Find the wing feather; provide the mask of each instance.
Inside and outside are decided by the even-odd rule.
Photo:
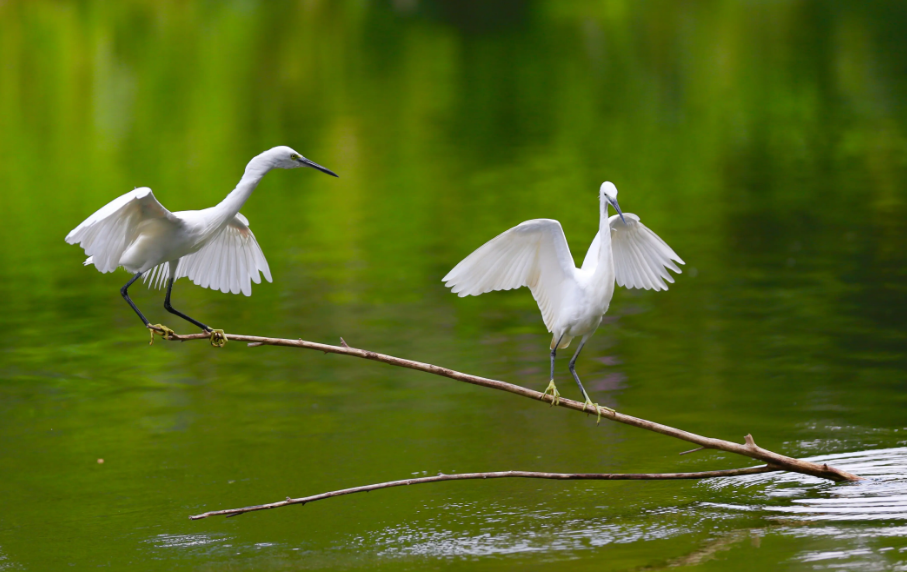
[[[268,282],[272,281],[267,261],[244,216],[238,214],[224,228],[221,232],[196,253],[182,257],[183,272],[179,272],[177,277],[184,275],[200,286],[237,294],[251,295],[251,282],[260,283],[260,273]]]
[[[152,219],[165,219],[175,224],[183,223],[158,202],[150,188],[142,187],[125,194],[113,200],[87,218],[68,234],[65,239],[68,244],[80,244],[96,268],[103,273],[110,272],[116,269],[125,250],[135,239],[138,226],[142,221]]]
[[[182,257],[178,264],[175,278],[187,277],[197,285],[229,293],[251,295],[251,282],[261,283],[260,273],[268,282],[272,281],[267,261],[248,225],[247,219],[238,213],[218,234],[196,252]],[[165,285],[169,276],[169,263],[162,263],[150,272],[149,286],[156,288]]]
[[[685,263],[662,239],[640,222],[639,216],[631,213],[624,213],[625,223],[616,215],[609,218],[612,240],[612,250],[615,263],[615,275],[617,284],[629,288],[668,290],[665,281],[673,283],[674,279],[665,269],[669,269],[677,273],[682,272],[674,262]]]
[[[551,332],[557,321],[559,308],[557,302],[567,279],[573,277],[576,269],[562,228],[559,222],[549,219],[538,219],[525,222],[505,232],[486,243],[464,259],[443,278],[445,285],[460,296],[477,295],[496,290],[508,290],[524,286],[529,287],[540,309],[547,328]]]
[[[654,289],[656,290],[667,289],[663,282],[655,277],[646,261],[646,259],[635,242],[628,241],[627,245],[631,253],[634,263],[634,267],[635,273],[640,284],[646,289]]]

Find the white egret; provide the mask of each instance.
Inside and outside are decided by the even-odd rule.
[[[279,146],[261,153],[249,162],[241,179],[232,192],[216,206],[198,211],[171,212],[158,202],[149,187],[138,188],[113,200],[86,219],[65,237],[69,244],[80,244],[88,256],[85,265],[93,264],[101,273],[111,272],[121,266],[135,275],[121,288],[121,294],[147,327],[161,330],[166,337],[174,332],[160,323],[152,326],[128,295],[128,288],[143,274],[150,287],[159,287],[167,283],[164,309],[192,323],[211,335],[212,345],[223,345],[225,338],[222,330],[215,330],[175,309],[169,304],[174,280],[186,276],[198,286],[251,296],[251,282],[260,283],[260,272],[270,283],[272,279],[268,264],[249,226],[249,222],[239,211],[266,173],[275,168],[291,169],[301,167],[310,167],[336,177],[334,172],[311,161],[289,147]]]
[[[600,186],[600,227],[586,255],[581,268],[576,268],[560,223],[556,220],[542,219],[526,221],[490,240],[459,263],[443,278],[444,284],[461,297],[528,286],[538,304],[546,327],[553,335],[550,347],[551,380],[545,392],[553,396],[553,403],[557,404],[560,395],[554,382],[555,357],[557,349],[568,347],[573,337],[583,337],[569,364],[569,369],[587,404],[600,414],[599,406],[591,401],[575,370],[575,363],[585,343],[599,326],[612,298],[616,284],[629,288],[668,290],[664,281],[674,282],[666,267],[680,274],[680,268],[673,261],[685,264],[666,243],[640,222],[639,217],[631,213],[623,214],[617,203],[617,189],[610,181]],[[609,205],[619,213],[609,218]]]

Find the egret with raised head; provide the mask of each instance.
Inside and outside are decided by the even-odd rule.
[[[249,226],[249,222],[239,211],[265,175],[274,168],[290,169],[301,167],[310,167],[336,177],[334,172],[306,158],[289,147],[279,146],[261,153],[249,162],[241,179],[232,192],[216,206],[196,211],[171,212],[158,202],[150,188],[138,188],[113,200],[86,219],[66,236],[67,243],[81,245],[88,257],[84,264],[91,265],[104,274],[121,266],[134,275],[121,289],[121,295],[151,331],[152,341],[155,329],[167,336],[173,335],[173,330],[160,324],[151,325],[128,295],[128,288],[143,275],[151,287],[166,285],[164,309],[188,321],[210,334],[212,344],[222,346],[226,340],[222,330],[214,329],[172,307],[170,302],[173,281],[185,276],[199,286],[227,292],[251,295],[251,282],[260,283],[260,273],[268,282],[272,280],[268,264]]]
[[[668,290],[665,281],[673,283],[674,279],[666,269],[682,272],[674,262],[685,264],[668,245],[642,223],[636,214],[622,213],[617,201],[617,188],[609,181],[600,186],[600,227],[586,255],[581,268],[576,267],[560,223],[550,219],[537,219],[524,222],[490,240],[459,263],[443,279],[446,286],[461,297],[527,286],[537,302],[547,329],[553,334],[550,349],[551,378],[545,394],[552,394],[552,404],[557,404],[560,396],[554,381],[556,350],[568,347],[574,337],[583,337],[568,367],[580,390],[587,406],[594,408],[600,419],[601,409],[590,398],[575,370],[576,361],[587,340],[598,328],[613,296],[615,284],[629,288]],[[609,218],[609,206],[613,206],[617,214]]]

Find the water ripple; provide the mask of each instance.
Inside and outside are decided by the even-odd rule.
[[[741,488],[761,488],[767,505],[741,506],[731,504],[703,503],[708,505],[733,510],[765,510],[804,520],[894,521],[907,519],[907,448],[897,448],[818,456],[806,459],[818,463],[828,463],[863,477],[867,480],[856,483],[835,484],[813,477],[792,473],[767,473],[706,482],[701,485],[716,490],[727,490]]]
[[[184,548],[205,546],[217,543],[222,543],[230,539],[222,534],[220,538],[213,535],[203,534],[160,534],[155,537],[144,541],[151,544],[158,548]]]

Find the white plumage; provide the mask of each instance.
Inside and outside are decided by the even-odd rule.
[[[174,280],[187,276],[196,285],[227,293],[251,295],[251,283],[261,284],[261,274],[268,282],[272,282],[269,266],[263,253],[248,225],[248,221],[240,212],[235,217],[226,223],[222,231],[208,242],[198,251],[180,258],[177,267]],[[169,264],[163,263],[156,266],[144,275],[142,279],[154,288],[159,288],[165,285],[170,277]]]
[[[547,219],[525,221],[488,242],[467,257],[444,277],[445,284],[461,297],[477,295],[496,290],[509,290],[525,286],[529,287],[541,310],[544,322],[549,331],[553,331],[558,322],[561,306],[558,302],[568,284],[566,278],[576,272],[564,233],[558,221]]]
[[[260,283],[262,274],[269,283],[272,279],[268,263],[249,226],[249,222],[239,211],[266,173],[275,168],[311,167],[337,177],[335,173],[307,159],[288,147],[276,147],[252,158],[237,186],[221,203],[208,209],[172,213],[159,203],[150,188],[138,188],[115,199],[87,218],[66,236],[67,243],[81,245],[88,257],[85,263],[106,274],[121,266],[135,275],[121,292],[145,324],[149,323],[128,297],[127,288],[142,275],[151,287],[168,286],[165,308],[208,331],[212,329],[171,308],[169,302],[173,280],[186,277],[199,286],[237,294],[251,295],[251,282]]]
[[[506,231],[483,245],[454,267],[442,280],[459,296],[477,295],[492,291],[528,287],[537,302],[547,329],[553,334],[551,345],[551,381],[548,389],[556,398],[558,394],[553,382],[556,349],[568,347],[574,337],[582,336],[582,341],[570,363],[570,370],[588,403],[592,405],[574,369],[575,361],[587,339],[595,332],[608,308],[616,284],[629,288],[668,290],[665,281],[673,283],[673,278],[665,269],[682,272],[675,262],[684,263],[666,243],[643,224],[635,214],[621,212],[617,202],[617,189],[611,182],[604,182],[600,190],[600,227],[585,257],[582,267],[576,267],[560,222],[548,219],[530,220]],[[608,218],[609,205],[614,206],[618,214]]]

